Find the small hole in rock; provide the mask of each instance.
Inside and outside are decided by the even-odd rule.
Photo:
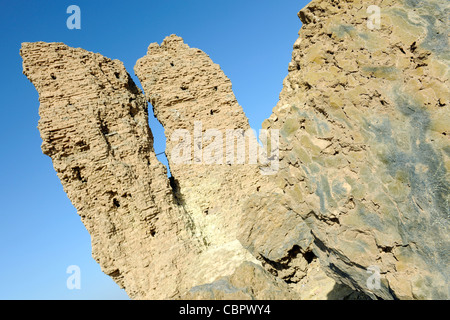
[[[387,247],[383,247],[381,248],[382,252],[387,253],[392,253],[393,247],[385,246]]]
[[[79,141],[75,143],[75,146],[79,148],[79,151],[87,151],[91,148],[90,147],[85,141]]]
[[[120,270],[118,269],[115,270],[108,275],[112,277],[114,278],[115,277],[119,277],[121,274]]]
[[[307,251],[309,252],[305,252],[304,257],[307,262],[310,263],[314,260],[315,256],[313,252],[311,251]]]
[[[72,169],[76,179],[82,182],[82,183],[86,183],[87,181],[87,179],[83,177],[82,178],[81,172],[81,168],[79,167],[76,167],[72,168]]]
[[[104,123],[101,119],[100,121],[100,129],[102,134],[104,134],[104,135],[109,133],[109,129],[106,123]]]
[[[114,198],[113,201],[113,205],[118,208],[120,207],[120,204],[118,200]]]

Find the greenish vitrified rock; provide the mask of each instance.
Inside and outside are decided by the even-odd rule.
[[[367,74],[371,74],[376,77],[379,78],[383,78],[391,80],[396,80],[399,76],[400,71],[396,68],[393,66],[378,66],[374,67],[368,66],[367,67],[363,67],[363,73]]]
[[[288,137],[294,133],[300,128],[300,124],[299,119],[291,117],[286,120],[280,132],[281,132],[282,136],[284,137]]]
[[[313,251],[328,274],[337,280],[374,298],[393,299],[448,299],[450,284],[449,255],[450,241],[450,176],[448,171],[450,160],[450,143],[448,139],[449,103],[450,89],[442,83],[447,83],[450,72],[450,58],[448,17],[450,12],[450,3],[445,0],[415,0],[385,1],[379,4],[381,13],[380,28],[368,29],[367,2],[359,0],[347,1],[315,0],[299,14],[304,24],[294,48],[292,64],[301,66],[300,70],[290,69],[274,115],[283,125],[282,134],[291,145],[289,149],[280,153],[281,171],[288,166],[300,166],[304,175],[299,192],[289,186],[285,196],[292,200],[297,192],[302,193],[302,216],[313,238]],[[381,271],[380,288],[367,287],[368,267],[377,266]],[[273,222],[283,229],[284,211],[272,216]],[[300,106],[288,114],[283,110],[284,105]],[[253,251],[266,252],[267,247],[254,245]],[[329,141],[329,146],[321,144],[318,139]]]
[[[294,157],[298,158],[301,162],[302,163],[307,165],[307,164],[311,163],[311,158],[305,150],[299,145],[301,144],[296,144],[293,149],[291,153]]]

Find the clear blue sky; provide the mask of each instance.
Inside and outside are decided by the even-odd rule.
[[[37,91],[22,73],[22,63],[19,51],[22,42],[46,41],[57,42],[99,53],[110,58],[123,61],[128,71],[140,85],[133,72],[134,63],[145,54],[149,43],[162,41],[166,36],[174,33],[184,38],[187,44],[205,51],[232,81],[235,94],[247,115],[253,128],[259,129],[263,120],[270,116],[272,108],[276,105],[291,56],[292,48],[301,25],[296,13],[310,1],[298,0],[192,0],[100,1],[96,0],[48,1],[0,0],[1,81],[0,130],[1,136],[0,159],[0,299],[128,299],[127,295],[107,276],[103,274],[91,255],[90,237],[64,192],[50,161],[40,150],[41,140],[37,129],[39,104]],[[70,30],[66,28],[67,8],[71,3],[81,7],[81,30]],[[68,290],[66,284],[68,265],[78,265],[81,270],[81,290]],[[153,117],[149,122],[155,137],[155,151],[164,152],[165,144],[162,127]]]

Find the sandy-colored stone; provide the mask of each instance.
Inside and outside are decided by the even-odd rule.
[[[81,219],[91,235],[93,258],[102,266],[102,271],[111,276],[132,298],[155,297],[173,298],[184,289],[180,280],[183,271],[176,268],[198,251],[201,245],[192,236],[187,215],[174,204],[172,190],[166,177],[166,169],[156,158],[153,148],[153,138],[148,126],[147,105],[143,95],[133,82],[122,63],[84,50],[71,48],[61,43],[24,43],[21,50],[24,72],[39,92],[40,108],[39,128],[43,142],[42,151],[52,158],[54,167],[68,196],[76,208]],[[167,257],[166,263],[154,258],[162,254]]]
[[[298,14],[304,24],[295,43],[291,64],[297,68],[290,68],[277,106],[272,117],[265,122],[265,128],[295,128],[295,120],[309,125],[290,131],[280,142],[295,146],[292,152],[280,148],[280,176],[291,167],[300,167],[304,173],[298,175],[294,185],[312,194],[301,197],[307,201],[302,205],[291,207],[304,221],[313,234],[312,249],[329,276],[373,297],[391,298],[449,299],[449,214],[448,197],[449,193],[448,164],[449,153],[448,126],[450,122],[448,108],[449,87],[448,83],[449,59],[448,29],[447,18],[450,8],[447,1],[373,1],[381,10],[381,28],[370,30],[367,26],[367,4],[362,1],[344,1],[318,0],[311,3]],[[367,269],[371,266],[379,266],[381,273],[381,288],[372,291],[367,288]],[[318,150],[311,137],[328,140],[331,146],[324,150]],[[274,224],[285,221],[285,212],[273,212],[271,220]],[[268,249],[265,245],[255,250],[262,252]],[[285,105],[292,106],[287,113]],[[343,161],[334,161],[342,157]]]
[[[39,92],[42,151],[50,157],[65,190],[92,237],[93,256],[105,271],[135,299],[341,299],[345,298],[422,299],[448,299],[449,295],[449,146],[448,77],[450,64],[447,19],[450,8],[446,1],[377,0],[370,4],[379,6],[382,12],[380,29],[368,29],[367,3],[361,0],[315,0],[298,13],[303,25],[296,42],[279,102],[263,125],[264,129],[279,130],[277,145],[276,166],[249,162],[250,142],[255,141],[255,135],[249,135],[243,147],[245,158],[240,164],[234,150],[227,150],[226,130],[249,130],[249,124],[232,91],[231,83],[219,67],[201,50],[190,47],[173,34],[160,44],[149,44],[147,55],[137,61],[135,71],[142,84],[146,96],[136,87],[121,62],[59,43],[24,43],[21,50],[24,72]],[[156,160],[148,120],[146,99],[152,104],[154,114],[164,127],[167,140],[166,152],[172,176],[168,179],[165,167]],[[368,288],[369,269],[380,269],[380,288]],[[180,147],[180,131],[187,139],[188,149]],[[187,150],[188,158],[180,157],[180,150]]]
[[[84,50],[71,48],[61,43],[23,43],[21,52],[24,62],[24,72],[40,93],[39,128],[43,140],[42,151],[52,158],[54,166],[66,192],[92,237],[92,253],[104,272],[112,277],[134,299],[204,298],[204,291],[197,288],[214,287],[214,298],[296,299],[299,295],[290,286],[261,267],[262,262],[243,247],[237,238],[244,199],[261,185],[264,178],[258,165],[175,164],[169,156],[173,176],[169,179],[165,168],[156,158],[153,148],[153,138],[148,125],[147,104],[143,95],[133,82],[121,63]],[[195,119],[202,120],[204,130],[211,128],[227,129],[229,125],[249,129],[248,122],[241,108],[235,103],[230,110],[226,109],[229,101],[235,101],[231,88],[208,104],[200,99],[206,95],[199,84],[199,90],[192,95],[200,103],[187,106],[193,110],[197,107],[225,105],[217,110],[218,118],[210,120],[211,112],[199,113]],[[209,64],[213,70],[207,73],[220,86],[229,82],[218,67],[203,53],[195,48],[195,58],[189,59],[180,47],[168,57],[177,62],[176,54],[182,55],[180,61],[199,65],[185,72],[192,77],[201,74],[202,67]],[[172,119],[168,117],[164,123],[168,133],[175,128],[193,129],[193,122]],[[232,286],[238,285],[238,294],[229,295],[228,286],[214,285],[228,278]],[[168,100],[162,100],[161,104],[155,104],[155,111],[160,117],[166,111]],[[175,41],[191,51],[177,36],[166,38],[165,44]],[[169,70],[161,68],[160,77],[164,79],[172,68],[168,63]],[[230,117],[229,110],[236,121],[222,121],[221,116]],[[161,90],[159,95],[172,94],[172,90]],[[151,62],[145,62],[144,66],[151,67]],[[203,61],[196,61],[196,56],[202,57]]]
[[[200,237],[207,247],[204,256],[214,254],[214,259],[221,261],[230,261],[226,275],[237,274],[234,270],[247,260],[261,264],[274,274],[280,272],[273,269],[266,257],[253,251],[239,242],[242,229],[253,217],[247,217],[243,206],[248,198],[276,188],[283,188],[261,170],[261,165],[249,163],[250,152],[249,141],[255,141],[255,135],[250,135],[245,145],[239,151],[245,150],[245,163],[239,163],[236,154],[229,164],[226,152],[238,152],[226,148],[226,130],[250,130],[248,121],[232,90],[231,83],[217,64],[213,63],[209,57],[199,49],[191,48],[175,35],[171,35],[160,44],[150,44],[147,54],[136,63],[135,71],[142,84],[147,98],[152,105],[155,115],[164,127],[167,139],[166,152],[173,180],[177,187],[177,197],[191,218]],[[177,153],[172,154],[179,141],[172,136],[178,130],[187,130],[193,140],[201,122],[201,133],[204,137],[208,130],[217,130],[223,135],[223,141],[220,145],[224,151],[218,163],[209,164],[205,162],[204,154],[208,141],[201,139],[203,154],[199,152],[199,162],[177,163]],[[290,260],[288,249],[277,258]],[[306,265],[299,278],[290,282],[296,283],[307,274]],[[195,144],[190,150],[192,155],[196,155]],[[280,229],[279,242],[283,241],[282,233],[284,229]],[[326,282],[334,284],[333,280],[325,276]],[[293,131],[298,128],[293,121],[294,127],[286,130]],[[306,251],[298,252],[299,260]],[[228,253],[233,246],[233,256]],[[327,294],[319,296],[324,298]]]

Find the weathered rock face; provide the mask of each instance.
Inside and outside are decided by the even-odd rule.
[[[100,263],[102,270],[124,288],[131,297],[174,296],[181,290],[179,286],[182,273],[177,267],[194,254],[198,246],[190,233],[188,216],[173,204],[172,190],[166,177],[166,168],[157,161],[153,148],[153,138],[148,126],[147,104],[141,92],[135,85],[121,62],[82,50],[70,48],[60,43],[39,43],[23,43],[21,51],[24,62],[24,72],[34,84],[39,93],[40,107],[39,129],[43,140],[42,151],[52,158],[54,166],[66,192],[91,235],[93,257]],[[154,258],[165,255],[167,260],[163,261]]]
[[[167,156],[172,177],[172,182],[177,191],[177,199],[192,218],[199,236],[206,245],[229,247],[229,242],[236,242],[236,250],[245,250],[236,239],[236,233],[242,212],[239,208],[240,203],[245,196],[260,187],[259,181],[261,176],[257,164],[237,163],[235,148],[230,148],[229,156],[226,151],[227,129],[240,134],[251,128],[242,109],[237,102],[231,88],[231,82],[203,51],[187,46],[180,37],[173,35],[166,38],[160,46],[155,43],[149,46],[147,55],[139,60],[135,67],[135,71],[142,84],[147,98],[152,104],[155,115],[165,129]],[[234,136],[233,144],[237,145],[238,141]]]
[[[160,46],[155,43],[150,45],[146,56],[137,61],[135,71],[142,84],[147,98],[152,104],[155,115],[165,128],[167,155],[172,176],[172,182],[176,189],[176,199],[192,219],[192,224],[195,228],[196,236],[207,248],[198,259],[208,261],[222,257],[220,268],[233,270],[244,260],[262,263],[272,273],[285,281],[289,281],[291,289],[301,298],[317,297],[324,298],[335,287],[335,282],[324,274],[316,263],[310,265],[313,258],[308,261],[304,256],[311,255],[310,247],[291,253],[292,247],[284,248],[285,235],[281,233],[271,240],[274,246],[280,245],[285,249],[278,259],[281,264],[293,266],[282,274],[270,266],[264,256],[258,254],[251,256],[238,240],[247,227],[253,227],[254,222],[247,219],[245,207],[250,196],[284,191],[277,186],[277,181],[268,174],[273,167],[269,163],[265,166],[251,160],[254,155],[251,146],[256,144],[256,137],[250,129],[247,118],[232,92],[231,83],[219,67],[201,50],[189,47],[180,37],[173,35],[166,38]],[[309,270],[314,270],[314,282],[316,286],[305,290],[305,281],[312,282],[307,276]],[[184,155],[179,153],[179,144],[188,145]],[[195,271],[199,267],[194,263],[191,273],[194,278],[200,274]],[[300,218],[299,221],[285,220],[286,224],[304,224]],[[304,277],[302,290],[297,290],[295,285]],[[206,283],[213,282],[206,287],[219,285],[211,277]],[[270,227],[270,222],[261,228],[261,232]],[[337,290],[344,295],[350,294],[348,290]],[[223,295],[222,289],[215,293],[214,297]],[[230,281],[241,275],[234,272],[234,277],[226,279]],[[267,150],[269,156],[278,156]],[[197,279],[201,285],[206,279]],[[268,137],[266,141],[271,142],[273,137]],[[194,290],[202,297],[200,291]],[[280,228],[280,233],[286,229]]]
[[[70,48],[63,43],[23,43],[21,51],[24,62],[24,72],[37,88],[40,98],[40,114],[39,129],[43,140],[42,151],[52,158],[54,166],[66,192],[91,235],[93,256],[100,264],[104,272],[112,277],[133,298],[146,298],[159,299],[204,296],[204,285],[209,283],[216,296],[224,298],[273,299],[297,298],[288,285],[262,268],[260,262],[242,247],[236,236],[237,221],[240,211],[237,195],[230,201],[230,207],[216,213],[211,209],[212,220],[202,219],[205,213],[196,209],[208,199],[201,196],[200,189],[218,193],[222,197],[231,197],[232,190],[225,189],[227,195],[211,184],[206,170],[195,181],[194,189],[200,196],[184,199],[185,193],[168,180],[166,169],[156,158],[153,148],[153,138],[148,125],[147,104],[142,93],[135,85],[121,62],[79,49]],[[225,171],[215,170],[216,179],[223,176],[223,183],[238,177],[226,166]]]
[[[187,45],[178,36],[167,37],[161,45],[151,44],[146,55],[137,62],[135,71],[142,84],[146,97],[134,84],[121,62],[59,43],[24,43],[21,50],[24,72],[39,92],[42,151],[50,156],[65,190],[92,237],[93,256],[101,266],[132,298],[243,299],[316,299],[354,297],[353,289],[374,298],[448,298],[449,198],[449,155],[448,24],[449,5],[443,1],[373,1],[381,10],[381,29],[369,29],[367,23],[367,5],[360,1],[312,1],[299,15],[303,22],[278,104],[263,125],[264,129],[280,131],[270,145],[279,147],[279,154],[270,153],[272,162],[262,165],[251,160],[255,136],[243,134],[250,126],[231,89],[231,82],[206,54]],[[156,158],[148,120],[146,99],[152,103],[155,115],[165,128],[171,179]],[[369,268],[381,271],[381,285],[368,286]]]
[[[449,89],[448,78],[449,64],[448,21],[449,5],[447,1],[373,1],[381,10],[381,28],[370,30],[367,25],[367,4],[362,1],[331,1],[314,1],[298,14],[304,24],[296,43],[279,103],[262,127],[281,129],[279,178],[284,179],[284,191],[274,203],[290,202],[290,208],[306,222],[284,227],[299,238],[292,241],[302,249],[311,244],[314,252],[330,276],[370,295],[385,298],[449,298],[449,286],[449,179]],[[279,234],[280,230],[261,228],[264,232],[247,231],[243,242],[254,245],[253,251],[260,253],[279,246],[259,239],[274,239],[266,233]],[[369,265],[378,267],[381,273],[380,289],[369,290],[366,285]],[[267,220],[285,222],[290,216],[274,210]],[[260,207],[252,213],[256,218],[261,216]],[[262,222],[258,219],[248,218],[259,226]],[[261,203],[257,198],[255,206]]]

